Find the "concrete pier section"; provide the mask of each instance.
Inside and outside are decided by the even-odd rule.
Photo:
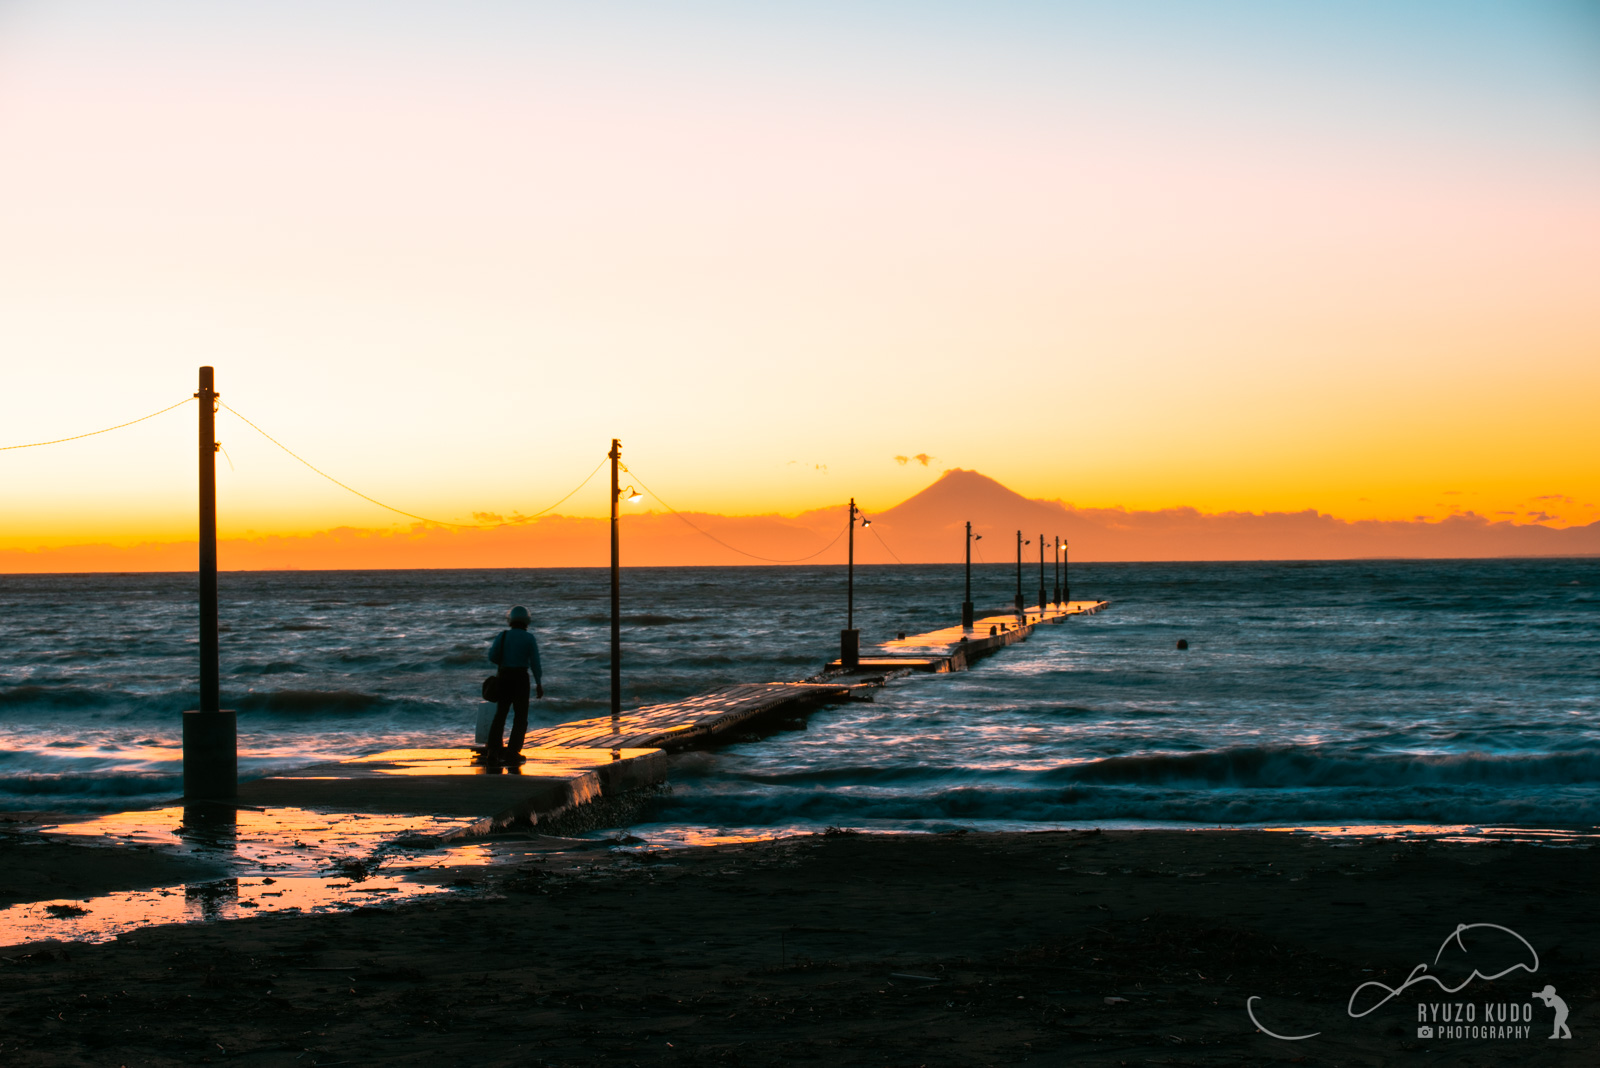
[[[240,784],[238,800],[243,805],[373,813],[461,817],[466,821],[451,836],[486,834],[505,827],[547,824],[595,802],[659,784],[666,779],[668,753],[715,744],[738,733],[762,718],[800,713],[822,704],[856,698],[854,691],[883,685],[886,679],[902,671],[947,672],[965,670],[978,659],[1029,637],[1036,627],[1098,612],[1108,601],[1077,601],[985,616],[970,629],[955,626],[881,643],[850,672],[836,660],[810,681],[732,685],[677,701],[644,707],[615,717],[595,717],[528,732],[521,764],[502,766],[483,763],[474,747],[394,750],[346,761],[310,767]]]
[[[539,825],[564,816],[584,805],[664,782],[668,752],[706,744],[767,714],[798,711],[825,701],[845,699],[854,687],[874,684],[869,680],[850,683],[772,683],[737,685],[669,703],[641,708],[616,718],[597,717],[528,732],[521,765],[484,764],[473,747],[397,750],[288,772],[240,784],[238,800],[244,805],[470,818],[457,835],[482,834],[514,825]]]
[[[427,815],[464,818],[461,834],[482,834],[516,824],[535,825],[555,819],[604,796],[659,783],[665,779],[666,753],[653,747],[617,750],[537,747],[524,750],[525,763],[507,767],[484,766],[471,748],[414,749],[390,751],[342,762],[309,767],[240,784],[238,800],[245,805],[408,815]]]
[[[970,630],[958,625],[887,641],[876,646],[876,655],[863,655],[858,663],[860,672],[908,670],[938,673],[965,670],[976,660],[1029,637],[1038,625],[1064,623],[1073,616],[1090,615],[1109,605],[1110,601],[1096,600],[1026,607],[1022,613],[1008,612],[978,618]],[[835,660],[828,664],[828,671],[843,671],[842,662]]]

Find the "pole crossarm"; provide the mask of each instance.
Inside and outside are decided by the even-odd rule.
[[[73,441],[106,433],[149,420],[173,410],[194,400],[195,396],[190,396],[174,404],[145,416],[106,428],[59,439],[0,447],[0,451],[5,451],[58,444]]]

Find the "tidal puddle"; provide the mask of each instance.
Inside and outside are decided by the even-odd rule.
[[[1600,844],[1600,837],[1593,829],[1478,826],[1474,825],[1390,824],[1352,824],[1337,825],[1304,824],[1293,826],[1267,826],[1259,829],[1333,839],[1427,840],[1450,843],[1516,843],[1569,848],[1592,848]]]
[[[462,820],[432,817],[313,812],[294,808],[255,810],[196,806],[118,813],[37,828],[38,839],[118,849],[156,850],[209,862],[219,874],[213,878],[157,888],[16,904],[0,910],[0,946],[50,940],[99,942],[142,927],[172,923],[207,922],[275,912],[306,913],[345,911],[451,892],[452,888],[424,881],[428,870],[489,865],[496,859],[487,843],[439,844],[438,837],[460,827]]]

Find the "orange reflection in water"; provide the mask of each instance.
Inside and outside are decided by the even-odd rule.
[[[1258,829],[1280,833],[1304,834],[1330,838],[1350,837],[1393,838],[1425,837],[1445,841],[1473,842],[1512,841],[1532,842],[1549,845],[1594,843],[1600,836],[1593,832],[1558,828],[1490,827],[1474,825],[1382,824],[1343,824],[1339,825],[1308,825],[1264,827]]]
[[[394,879],[370,879],[360,884],[328,878],[307,877],[226,880],[116,893],[85,899],[47,901],[14,905],[0,910],[0,946],[50,940],[95,942],[106,941],[133,930],[156,925],[215,921],[273,912],[319,912],[352,910],[367,905],[415,898],[449,892],[448,888]]]
[[[613,749],[536,747],[522,750],[523,763],[504,766],[485,765],[478,760],[473,750],[458,748],[392,750],[344,762],[375,774],[396,775],[468,775],[505,774],[535,776],[568,777],[579,775],[613,761]],[[629,760],[659,752],[648,748],[625,748],[615,752],[617,759]]]
[[[201,922],[272,912],[336,911],[448,892],[447,888],[413,880],[432,868],[490,865],[497,857],[482,842],[440,846],[440,839],[461,827],[463,821],[446,817],[315,812],[291,808],[256,810],[209,805],[106,814],[77,822],[40,827],[45,837],[124,848],[158,849],[213,862],[219,875],[192,883],[71,900],[59,899],[18,904],[0,910],[0,944],[9,945],[50,939],[104,941],[133,929],[159,924]]]

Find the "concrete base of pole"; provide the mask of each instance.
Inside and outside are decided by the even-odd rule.
[[[972,630],[974,626],[974,603],[966,600],[962,605],[962,620],[961,625],[964,630]]]
[[[237,796],[236,712],[229,710],[207,712],[190,710],[183,713],[183,764],[184,796],[185,800],[231,800]]]
[[[840,656],[841,664],[844,668],[853,670],[859,666],[859,641],[860,633],[859,629],[843,629],[841,633]]]

